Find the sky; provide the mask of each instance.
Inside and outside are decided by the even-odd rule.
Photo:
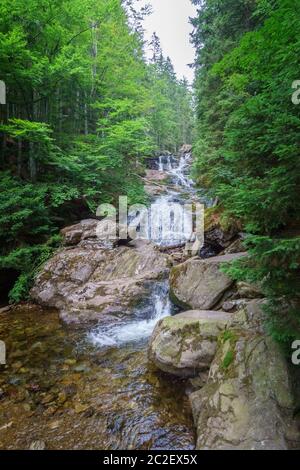
[[[193,70],[189,68],[187,64],[194,62],[194,50],[192,44],[189,43],[190,38],[189,36],[192,31],[192,27],[189,23],[189,17],[195,16],[196,11],[196,7],[192,5],[190,0],[141,0],[140,4],[152,4],[153,14],[146,18],[144,22],[145,36],[149,41],[154,31],[158,35],[161,41],[163,52],[165,56],[170,56],[179,79],[184,76],[192,83],[194,75]]]

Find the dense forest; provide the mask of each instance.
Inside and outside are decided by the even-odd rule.
[[[196,80],[198,128],[195,149],[196,159],[193,171],[200,184],[207,186],[215,197],[219,198],[224,223],[238,223],[247,234],[246,244],[250,255],[249,259],[240,261],[227,269],[237,279],[261,283],[268,300],[267,308],[269,328],[276,339],[288,343],[300,333],[300,282],[299,263],[300,259],[299,212],[300,162],[299,158],[300,118],[300,108],[292,98],[294,92],[293,83],[299,78],[300,22],[299,1],[292,0],[192,0],[199,7],[198,16],[192,21],[195,28],[193,42],[197,51]]]
[[[37,268],[48,258],[59,243],[58,228],[93,213],[101,202],[113,202],[119,194],[128,196],[130,202],[146,202],[146,197],[139,174],[143,173],[143,160],[155,152],[175,151],[184,143],[191,143],[193,119],[193,100],[187,82],[177,80],[171,61],[163,56],[158,37],[154,34],[151,44],[146,46],[143,36],[142,20],[148,9],[135,10],[133,1],[104,0],[2,0],[0,8],[0,39],[1,79],[6,85],[7,105],[1,105],[1,112],[0,236],[1,254],[0,261],[2,290],[10,289],[10,301],[25,299]],[[153,53],[152,60],[145,60],[145,46],[150,47]]]

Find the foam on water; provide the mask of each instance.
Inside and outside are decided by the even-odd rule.
[[[135,313],[136,313],[134,321],[128,321],[104,326],[100,326],[96,328],[89,333],[88,338],[96,347],[113,347],[120,346],[127,343],[137,342],[147,338],[151,335],[156,324],[159,320],[167,316],[170,316],[172,307],[169,299],[167,282],[159,282],[152,287],[150,296],[145,305],[140,307]]]

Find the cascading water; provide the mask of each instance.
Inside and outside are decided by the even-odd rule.
[[[168,285],[167,281],[164,283],[157,283],[152,287],[150,295],[144,306],[134,313],[134,320],[124,321],[109,325],[96,327],[88,336],[89,341],[94,345],[98,347],[120,347],[124,344],[132,342],[137,342],[150,336],[157,322],[162,318],[171,314],[172,307],[169,298]],[[178,204],[174,207],[174,199],[180,200],[177,192],[173,190],[155,200],[151,206],[149,221],[149,239],[159,246],[163,246],[170,247],[185,243],[192,230],[192,220],[188,213],[181,210],[182,206]],[[176,185],[188,189],[192,188],[192,183],[187,175],[187,171],[191,158],[191,154],[186,154],[180,157],[179,161],[168,155],[159,157],[159,167],[160,171],[165,171],[172,179]]]
[[[135,311],[135,320],[118,324],[107,325],[103,327],[99,326],[89,334],[89,339],[94,345],[99,347],[120,346],[123,344],[142,340],[150,336],[157,322],[164,317],[171,315],[172,307],[169,297],[167,281],[154,284],[150,289],[150,295],[145,304]]]
[[[159,157],[158,163],[158,167],[159,171],[171,171],[172,169],[174,157],[170,155],[163,155]]]
[[[190,162],[191,158],[191,154],[188,153],[181,156],[179,162],[178,166],[172,167],[169,171],[170,175],[172,176],[175,184],[179,186],[181,186],[188,189],[192,188],[194,184],[192,180],[188,177],[187,172]]]
[[[166,156],[160,157],[159,164],[160,171],[164,171],[170,178],[175,187],[167,191],[167,194],[160,196],[151,206],[151,218],[149,225],[151,233],[149,238],[156,244],[162,246],[174,246],[184,244],[190,236],[192,232],[192,220],[190,214],[183,211],[183,204],[185,201],[181,198],[180,193],[176,187],[181,188],[189,192],[192,191],[193,181],[189,178],[188,174],[191,158],[191,154],[188,153],[181,156],[178,162],[174,157]]]

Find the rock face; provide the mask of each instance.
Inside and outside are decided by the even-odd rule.
[[[224,262],[229,262],[246,254],[244,253],[233,254],[210,258],[205,260],[194,258],[188,260],[184,263],[172,268],[170,275],[170,280],[171,296],[175,302],[185,308],[199,309],[204,310],[209,310],[214,308],[224,293],[234,283],[231,279],[220,271],[220,265]]]
[[[166,181],[169,177],[167,173],[159,171],[160,170],[147,170],[146,173],[146,180],[157,182],[159,183],[162,182],[162,183]]]
[[[156,327],[152,336],[149,348],[149,358],[159,369],[172,374],[183,377],[193,377],[200,371],[209,367],[216,353],[217,339],[223,329],[224,330],[230,321],[231,315],[223,312],[215,311],[196,311],[187,312],[163,319]]]
[[[234,329],[225,333],[219,344],[216,356],[211,366],[208,381],[204,387],[190,395],[191,402],[198,435],[197,448],[201,450],[208,449],[220,450],[225,449],[258,449],[283,449],[300,446],[299,430],[293,417],[295,406],[287,363],[277,345],[269,338],[258,332],[241,329]]]
[[[180,148],[179,153],[182,154],[191,153],[192,151],[192,145],[186,144],[185,144]]]
[[[145,184],[145,190],[146,194],[152,198],[159,196],[164,193],[166,192],[166,188],[163,186],[147,184],[146,186]]]
[[[73,246],[77,245],[84,246],[92,243],[94,246],[110,248],[123,244],[129,243],[131,240],[128,236],[126,240],[120,240],[118,236],[119,230],[125,227],[109,219],[98,220],[96,219],[86,219],[74,225],[65,228],[60,231],[63,238],[64,246]]]
[[[91,238],[96,238],[96,231],[97,225],[99,221],[95,219],[85,219],[79,223],[72,226],[69,226],[61,230],[61,234],[64,240],[64,244],[67,246],[73,246],[84,240]]]
[[[68,322],[83,322],[100,320],[118,314],[127,314],[130,306],[134,305],[146,293],[146,282],[168,274],[168,256],[159,252],[149,243],[132,243],[132,247],[123,246],[112,249],[101,248],[96,240],[86,240],[75,247],[60,249],[44,266],[37,278],[31,293],[33,300],[42,305],[59,309],[62,319]]]

